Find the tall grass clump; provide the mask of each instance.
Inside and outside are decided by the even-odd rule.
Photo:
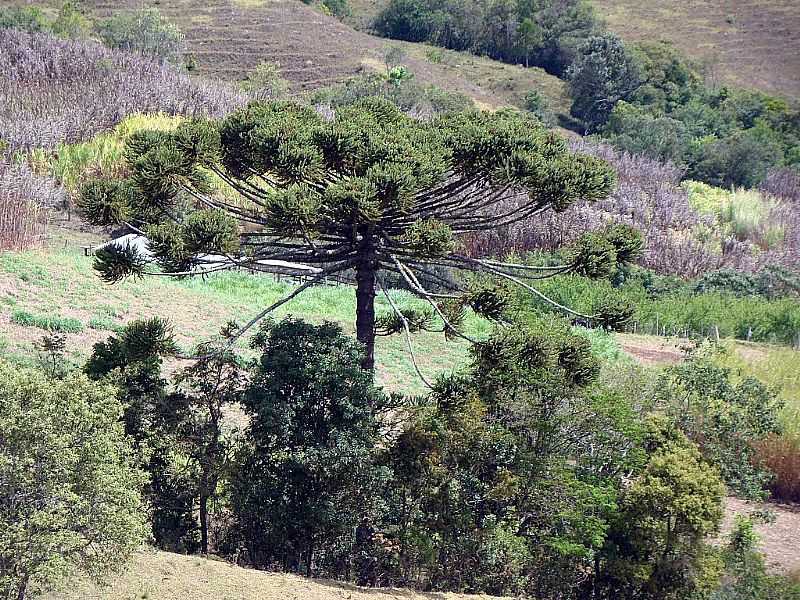
[[[19,325],[30,327],[34,327],[50,331],[66,333],[78,333],[84,330],[83,323],[78,319],[70,317],[63,317],[56,315],[48,315],[36,314],[20,309],[12,312],[11,321]]]
[[[27,248],[42,240],[46,232],[48,207],[63,204],[64,192],[52,179],[36,175],[27,165],[14,165],[0,161],[0,250],[18,250]]]
[[[99,135],[87,141],[73,144],[60,144],[54,149],[36,148],[22,158],[28,161],[37,172],[46,173],[58,180],[70,193],[74,193],[87,176],[114,176],[125,166],[124,156],[125,142],[132,133],[144,129],[168,131],[174,130],[180,124],[182,117],[162,113],[153,115],[137,114],[127,117],[111,131]]]
[[[13,152],[27,152],[38,147],[54,149],[60,144],[84,141],[116,125],[129,114],[161,112],[172,115],[199,116],[220,116],[247,102],[245,94],[220,83],[195,79],[174,67],[144,55],[109,49],[99,43],[60,39],[44,33],[28,33],[12,29],[2,29],[0,33],[0,131]]]

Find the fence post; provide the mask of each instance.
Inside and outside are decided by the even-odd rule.
[[[717,325],[714,326],[714,332],[716,344],[720,342],[720,337],[719,330]]]

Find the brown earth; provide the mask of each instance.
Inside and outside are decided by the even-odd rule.
[[[638,41],[669,40],[691,57],[704,63],[709,78],[713,81],[762,90],[769,93],[796,97],[800,97],[800,3],[795,0],[591,0],[612,30],[628,40]]]
[[[773,513],[776,518],[774,523],[758,524],[755,528],[761,539],[760,547],[765,556],[768,568],[772,570],[793,573],[800,571],[800,505],[785,505],[769,503],[750,503],[733,497],[726,499],[726,513],[722,528],[723,535],[731,529],[736,514],[746,516],[754,510],[767,510]]]
[[[687,340],[619,333],[615,337],[625,352],[645,365],[657,365],[674,364],[680,362],[684,356],[681,346],[688,344]]]

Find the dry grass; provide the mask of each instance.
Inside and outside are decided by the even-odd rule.
[[[257,571],[237,567],[224,562],[161,552],[143,552],[137,555],[124,573],[112,579],[110,585],[98,585],[84,580],[70,582],[64,591],[47,595],[43,600],[337,600],[480,600],[488,600],[489,596],[468,596],[457,594],[427,594],[395,589],[366,589],[333,581],[305,579],[297,576]]]
[[[691,2],[677,2],[673,0],[592,0],[600,13],[606,20],[609,28],[628,40],[669,40],[691,57],[705,64],[711,81],[727,83],[786,96],[800,96],[800,6],[795,0],[695,0]]]

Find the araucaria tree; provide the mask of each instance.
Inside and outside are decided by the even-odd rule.
[[[459,237],[520,221],[545,210],[563,210],[578,199],[595,200],[607,196],[614,184],[614,172],[603,160],[570,151],[562,138],[533,120],[509,111],[456,113],[424,122],[408,117],[386,101],[369,99],[339,110],[329,118],[310,107],[291,103],[253,103],[219,121],[190,120],[172,133],[143,131],[131,137],[126,150],[131,174],[124,181],[92,181],[82,190],[80,206],[90,223],[109,225],[126,223],[145,233],[163,275],[185,276],[239,267],[259,269],[265,259],[293,261],[320,267],[320,273],[280,301],[279,305],[330,275],[354,269],[357,286],[356,336],[366,349],[364,368],[373,368],[376,329],[375,295],[385,271],[401,277],[409,288],[428,301],[448,331],[457,334],[455,320],[464,307],[496,307],[504,298],[486,298],[504,287],[470,293],[468,278],[449,278],[430,290],[420,282],[437,278],[434,267],[489,274],[518,283],[538,295],[532,280],[579,268],[588,255],[584,247],[569,264],[539,268],[475,259],[459,251]],[[97,255],[96,267],[108,282],[153,271],[134,247],[113,246]],[[602,242],[588,254],[592,262],[615,259],[613,242]],[[396,311],[395,330],[409,332],[421,322]],[[275,308],[275,304],[254,317],[250,326]]]

